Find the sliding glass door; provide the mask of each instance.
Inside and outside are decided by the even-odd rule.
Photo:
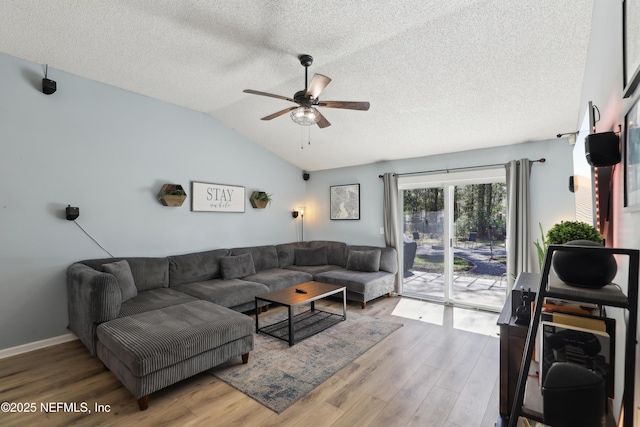
[[[445,301],[445,234],[444,187],[405,189],[403,193],[404,213],[404,237],[405,259],[410,261],[411,265],[405,272],[404,290],[408,292],[419,293],[434,300]]]
[[[491,171],[474,171],[475,176],[469,173],[417,177],[401,180],[399,184],[403,210],[404,249],[405,264],[403,294],[446,303],[499,311],[503,306],[507,291],[506,270],[505,224],[506,216],[506,187],[504,181],[504,169]]]

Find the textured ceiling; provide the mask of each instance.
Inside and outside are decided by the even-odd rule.
[[[556,133],[576,130],[594,0],[547,0],[508,2],[500,0],[317,1],[313,2],[249,0],[223,1],[167,0],[50,0],[3,0],[0,4],[0,52],[50,66],[51,79],[57,69],[205,113],[300,168],[309,171],[553,138]],[[269,121],[260,121],[262,117],[293,105],[286,101],[242,93],[247,88],[292,97],[295,92],[304,89],[304,70],[296,57],[304,52],[315,57],[308,76],[316,72],[333,78],[319,99],[345,101],[369,101],[372,107],[366,112],[324,108],[320,110],[333,126],[302,128],[285,115]],[[310,129],[311,146],[306,143]]]

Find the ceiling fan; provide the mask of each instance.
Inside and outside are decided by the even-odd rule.
[[[317,124],[321,129],[332,125],[320,112],[316,107],[339,108],[366,111],[370,108],[369,102],[329,101],[320,101],[318,97],[323,90],[331,81],[331,79],[321,74],[315,74],[308,85],[308,67],[312,64],[313,60],[312,56],[304,54],[299,56],[300,63],[305,67],[305,89],[301,91],[296,92],[292,98],[249,89],[242,91],[246,93],[271,97],[286,100],[298,104],[298,106],[290,107],[264,117],[260,120],[270,120],[290,112],[292,120],[301,125],[306,126]]]

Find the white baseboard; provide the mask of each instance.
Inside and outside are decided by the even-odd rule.
[[[0,351],[0,359],[22,354],[36,350],[78,339],[76,335],[72,333],[67,334],[51,338],[22,345],[1,350]]]

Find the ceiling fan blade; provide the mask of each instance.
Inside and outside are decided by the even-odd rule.
[[[337,101],[321,101],[316,105],[321,107],[336,108],[358,110],[365,111],[369,110],[370,106],[370,102],[359,102]]]
[[[272,94],[264,92],[248,89],[246,89],[242,92],[257,95],[270,97],[289,101],[295,103],[296,101],[291,98],[279,95]]]
[[[290,107],[277,112],[267,116],[266,116],[260,119],[263,120],[270,120],[280,116],[286,114],[286,113],[296,109],[300,107],[294,106],[294,107]]]
[[[307,98],[317,99],[319,95],[324,89],[331,81],[330,78],[320,74],[314,74],[314,75],[309,85],[305,94]]]
[[[332,125],[331,124],[318,110],[318,113],[320,117],[319,121],[317,123],[318,127],[321,128],[325,128]]]

